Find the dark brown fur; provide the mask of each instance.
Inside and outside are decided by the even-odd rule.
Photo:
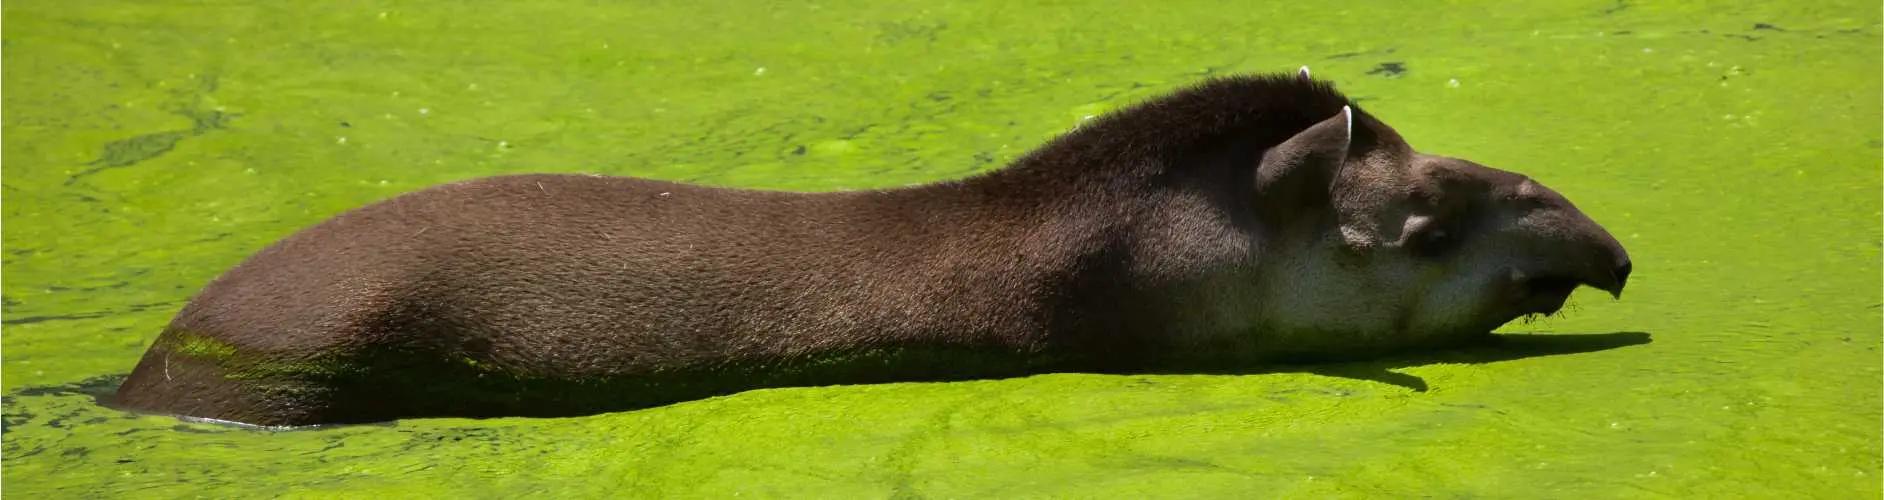
[[[1276,230],[1291,205],[1315,204],[1326,195],[1302,188],[1299,199],[1252,200],[1255,166],[1269,148],[1354,104],[1325,83],[1268,75],[1217,79],[1089,122],[996,172],[906,189],[811,194],[717,188],[622,177],[541,174],[494,177],[434,187],[344,213],[268,247],[209,284],[177,315],[118,391],[115,403],[126,408],[268,425],[362,422],[414,417],[564,416],[616,411],[770,386],[1009,376],[1052,370],[1119,371],[1157,367],[1187,354],[1186,312],[1211,299],[1212,282],[1241,279],[1253,270],[1212,263],[1252,261],[1222,242]],[[1197,202],[1235,219],[1250,235],[1191,234]],[[1364,113],[1357,113],[1355,135],[1392,133]]]

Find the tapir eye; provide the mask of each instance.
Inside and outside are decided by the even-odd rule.
[[[1435,222],[1436,223],[1421,224],[1407,241],[1406,245],[1411,252],[1422,257],[1436,257],[1448,251],[1456,239],[1455,235],[1447,228]]]

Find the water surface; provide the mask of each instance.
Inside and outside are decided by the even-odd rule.
[[[1357,2],[1330,8],[1297,3],[1117,2],[635,2],[165,2],[16,0],[5,3],[4,134],[4,481],[9,494],[58,497],[727,497],[1094,497],[1401,496],[1878,498],[1880,491],[1880,16],[1876,2],[1447,2]],[[151,338],[197,287],[268,242],[345,209],[440,182],[522,171],[598,172],[741,186],[818,190],[904,185],[992,169],[1088,116],[1219,73],[1290,70],[1305,63],[1355,96],[1423,149],[1526,173],[1567,194],[1627,244],[1638,265],[1624,301],[1583,291],[1569,316],[1505,329],[1531,336],[1506,347],[1257,375],[1047,376],[980,382],[766,390],[636,412],[568,419],[430,420],[290,433],[239,430],[98,408],[87,395],[129,371]]]

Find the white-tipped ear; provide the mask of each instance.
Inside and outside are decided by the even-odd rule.
[[[1307,81],[1311,80],[1311,76],[1309,68],[1306,66],[1301,66],[1298,71],[1298,79],[1303,81]]]
[[[1351,109],[1343,109],[1341,116],[1327,117],[1264,152],[1256,168],[1255,189],[1261,199],[1262,209],[1273,214],[1293,213],[1304,208],[1325,207],[1330,202],[1334,187],[1350,155],[1352,120]]]
[[[1345,126],[1346,136],[1350,141],[1352,137],[1353,121],[1353,114],[1350,106],[1344,105],[1343,108],[1342,113],[1345,119]]]

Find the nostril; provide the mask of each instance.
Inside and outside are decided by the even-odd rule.
[[[1626,261],[1611,271],[1618,285],[1625,284],[1632,270],[1632,262]]]

